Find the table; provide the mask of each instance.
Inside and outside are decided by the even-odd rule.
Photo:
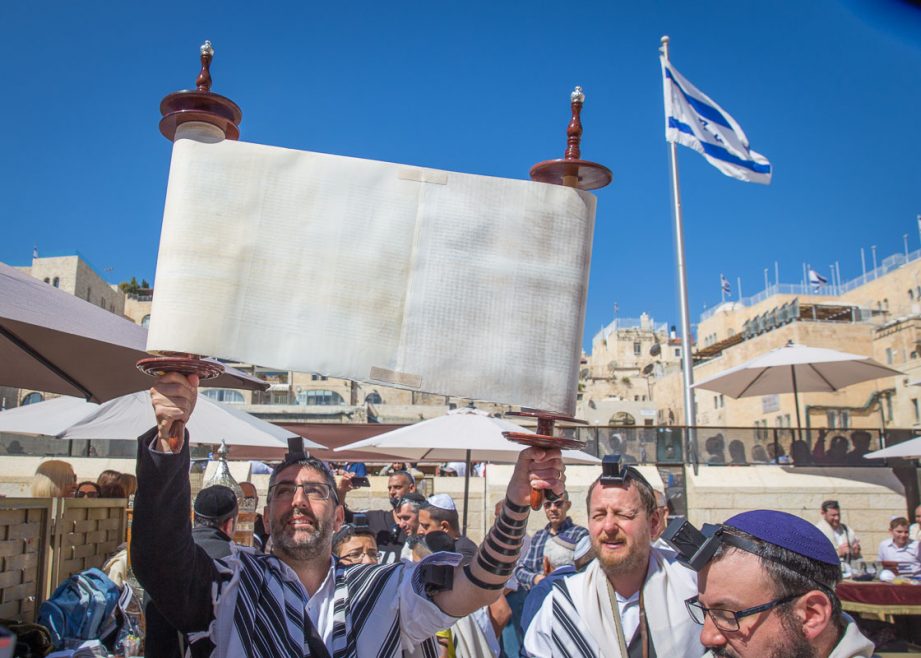
[[[921,585],[884,583],[876,582],[843,581],[838,585],[836,590],[845,611],[877,615],[881,620],[894,615],[921,615]]]

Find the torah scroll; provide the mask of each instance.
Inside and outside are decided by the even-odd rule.
[[[148,342],[149,351],[175,351],[214,356],[286,370],[312,372],[450,396],[518,405],[568,414],[574,411],[593,229],[595,196],[567,187],[436,170],[231,141],[209,143],[180,138],[174,144],[158,260]]]

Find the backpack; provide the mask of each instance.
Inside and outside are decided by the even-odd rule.
[[[119,587],[97,568],[91,568],[74,575],[62,582],[49,599],[40,605],[38,622],[49,630],[55,649],[65,648],[70,639],[75,646],[86,640],[95,639],[103,640],[115,630],[117,625],[115,614],[120,595]]]

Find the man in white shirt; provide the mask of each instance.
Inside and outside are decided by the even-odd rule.
[[[826,500],[821,505],[821,512],[822,518],[815,525],[836,548],[837,553],[842,560],[847,561],[861,557],[861,549],[860,542],[854,532],[841,522],[841,512],[839,503],[835,500]]]
[[[587,497],[589,534],[597,558],[584,572],[556,581],[526,633],[524,648],[527,655],[536,657],[583,656],[606,658],[699,658],[704,652],[696,625],[686,612],[685,601],[697,593],[696,574],[673,561],[676,553],[653,548],[652,539],[659,525],[659,514],[653,489],[637,469],[620,465],[619,456],[605,456],[603,475],[591,485]]]
[[[921,545],[910,537],[908,520],[904,517],[897,517],[890,522],[890,538],[881,542],[878,551],[878,560],[882,562],[898,562],[898,574],[902,576],[917,577],[921,574],[921,558],[919,552]]]

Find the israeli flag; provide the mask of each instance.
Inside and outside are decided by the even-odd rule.
[[[660,56],[663,73],[666,125],[666,140],[686,146],[699,152],[714,166],[726,175],[743,181],[765,184],[771,183],[772,166],[765,157],[750,149],[748,140],[742,129],[730,115],[681,75],[664,56]]]
[[[809,280],[810,284],[815,291],[819,289],[827,284],[827,279],[813,269],[809,269]]]

